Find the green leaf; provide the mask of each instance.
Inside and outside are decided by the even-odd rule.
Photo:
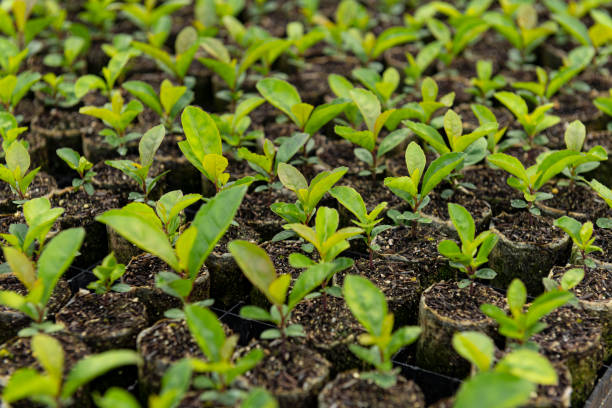
[[[484,334],[479,332],[469,331],[458,332],[453,335],[452,341],[453,347],[457,352],[461,356],[469,361],[481,371],[488,371],[494,360],[495,346],[491,338]]]
[[[43,396],[52,399],[57,395],[57,382],[50,377],[39,373],[34,368],[22,368],[14,372],[3,390],[2,398],[5,402],[10,403],[34,396],[39,397]]]
[[[200,348],[204,353],[210,362],[217,362],[222,360],[221,351],[225,341],[225,335],[223,328],[216,315],[208,309],[192,304],[185,306],[185,310],[186,320],[190,331],[194,337]]]
[[[387,305],[384,294],[371,282],[367,279],[356,275],[347,275],[344,281],[343,294],[346,302],[352,313],[368,332],[376,336],[381,336],[383,329],[383,322],[387,314]]]
[[[290,311],[308,294],[320,285],[334,268],[334,264],[319,263],[310,267],[301,273],[295,283],[289,295],[289,300],[288,305]]]
[[[463,206],[452,203],[448,203],[448,210],[449,216],[463,244],[465,245],[474,241],[475,231],[475,224],[471,215]]]
[[[357,145],[362,147],[371,152],[374,150],[376,142],[374,138],[374,134],[369,130],[357,131],[349,127],[345,126],[336,125],[334,129],[335,133],[347,140]]]
[[[320,173],[312,180],[308,189],[308,194],[307,207],[310,209],[314,209],[325,194],[345,175],[348,170],[346,167],[340,167],[330,171],[325,171]]]
[[[566,232],[572,239],[574,241],[579,244],[581,243],[580,234],[582,224],[578,221],[573,218],[566,216],[562,216],[554,221],[554,225],[559,228]]]
[[[140,405],[135,397],[130,393],[124,389],[115,387],[111,387],[105,392],[104,396],[100,396],[96,394],[93,394],[93,398],[96,405],[100,408],[140,408]]]
[[[527,294],[525,286],[519,279],[513,279],[507,290],[507,299],[508,305],[512,313],[515,318],[522,314],[525,303],[527,298]]]
[[[283,80],[275,78],[266,78],[259,81],[256,86],[261,95],[272,105],[284,113],[297,125],[301,128],[300,122],[292,110],[292,107],[302,102],[299,94],[294,86]]]
[[[142,361],[139,355],[135,351],[129,350],[112,350],[94,355],[88,356],[77,362],[70,371],[66,379],[62,392],[62,397],[67,398],[71,396],[82,386],[94,379],[116,368],[127,365],[139,365]]]
[[[379,100],[372,92],[359,88],[355,88],[350,91],[350,95],[354,103],[356,104],[366,123],[368,130],[375,133],[376,122],[381,113],[381,108]]]
[[[113,209],[97,216],[96,220],[104,224],[108,225],[123,237],[143,250],[151,253],[163,260],[172,268],[176,271],[180,273],[180,268],[178,260],[174,251],[162,227],[161,223],[152,209],[148,205],[141,203],[131,203],[120,209]]]
[[[519,378],[507,373],[489,372],[485,372],[479,374],[463,383],[458,392],[455,399],[454,408],[471,408],[481,406],[491,408],[512,408],[520,406],[527,402],[536,388],[535,384],[525,379]]]
[[[284,303],[284,299],[277,299],[269,291],[270,285],[276,280],[277,276],[274,265],[265,251],[256,245],[247,241],[236,240],[229,243],[228,248],[230,252],[245,275],[254,286],[258,289],[274,304],[280,304]]]
[[[344,100],[335,100],[333,102],[317,106],[312,113],[303,131],[311,136],[312,136],[327,123],[343,112],[348,105],[348,102]]]
[[[362,197],[354,188],[346,186],[337,186],[330,190],[330,195],[336,199],[342,205],[357,217],[360,222],[367,222],[367,210]]]
[[[524,167],[520,161],[516,158],[512,156],[502,153],[495,153],[487,156],[487,161],[513,175],[522,181],[529,186],[529,177]]]
[[[195,155],[202,161],[205,154],[213,154],[222,155],[222,142],[219,132],[215,123],[208,113],[197,107],[193,106],[188,106],[183,112],[181,118],[182,124],[186,139]]]
[[[443,138],[436,129],[428,125],[407,120],[407,121],[402,122],[419,137],[432,147],[441,155],[451,152]]]
[[[85,230],[82,228],[73,228],[62,231],[47,243],[37,263],[38,277],[43,283],[44,288],[41,302],[46,305],[59,279],[68,268],[79,251],[85,235]]]
[[[37,279],[35,269],[34,271],[34,266],[28,257],[21,251],[12,247],[7,246],[2,248],[6,262],[10,268],[10,270],[28,290],[32,290]]]
[[[153,162],[156,153],[158,149],[162,142],[165,135],[165,129],[163,125],[158,125],[148,130],[142,137],[139,143],[139,147],[140,163],[143,167],[149,167]]]
[[[548,385],[557,385],[557,375],[553,367],[546,357],[539,354],[535,351],[526,348],[522,348],[511,352],[505,356],[496,366],[495,371],[511,374],[519,378],[527,380],[537,384]]]
[[[571,292],[563,291],[558,291],[554,292],[548,292],[541,295],[536,298],[529,308],[525,320],[525,324],[529,327],[535,324],[543,317],[570,301],[574,296]]]
[[[525,117],[528,113],[528,108],[526,102],[519,96],[511,92],[502,91],[504,92],[498,92],[494,94],[495,98],[497,99],[511,111],[517,119]]]
[[[565,13],[563,14],[553,14],[552,19],[556,21],[559,25],[580,43],[585,46],[591,45],[591,41],[587,27],[577,18]]]
[[[163,115],[164,111],[157,94],[151,85],[145,82],[141,81],[127,81],[122,84],[122,87],[135,97],[142,101],[145,105],[152,109],[157,115],[161,117]]]
[[[401,143],[407,138],[409,134],[408,129],[397,129],[386,136],[381,142],[378,148],[377,155],[378,158],[382,157],[385,154],[392,150]]]
[[[60,385],[63,376],[64,364],[64,352],[59,342],[54,338],[50,336],[42,334],[38,334],[32,338],[31,344],[32,352],[46,373]]]
[[[564,134],[564,140],[567,148],[574,151],[582,151],[583,146],[586,135],[586,129],[584,125],[579,120],[575,120],[569,124]]]
[[[308,189],[308,182],[299,170],[293,166],[289,164],[281,162],[278,166],[278,177],[282,184],[288,189],[297,193],[300,189]]]
[[[447,176],[464,160],[464,154],[460,152],[451,152],[453,153],[448,153],[434,160],[428,168],[423,177],[420,197],[424,197],[427,195]]]

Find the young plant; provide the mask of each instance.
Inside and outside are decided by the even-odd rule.
[[[273,49],[279,46],[280,42],[284,42],[284,40],[269,38],[256,43],[250,46],[243,54],[242,58],[239,62],[231,57],[228,51],[221,41],[215,38],[208,37],[201,40],[201,47],[213,58],[199,58],[199,61],[218,75],[226,84],[228,89],[219,91],[216,96],[223,100],[231,102],[232,106],[236,104],[242,96],[241,87],[249,68]]]
[[[455,398],[454,407],[459,408],[468,408],[478,406],[518,407],[526,404],[536,390],[536,385],[556,385],[558,380],[557,375],[554,368],[548,360],[536,351],[526,348],[513,350],[506,354],[493,366],[495,359],[495,345],[492,339],[483,333],[471,331],[455,333],[452,340],[453,347],[457,353],[470,362],[477,372],[462,384]]]
[[[7,112],[13,113],[16,107],[23,98],[29,91],[35,83],[39,81],[41,77],[41,73],[26,71],[16,75],[6,75],[0,78],[0,103]]]
[[[450,66],[454,59],[471,43],[477,40],[480,35],[489,29],[489,24],[480,18],[467,16],[461,19],[457,19],[454,23],[454,27],[455,31],[454,35],[449,27],[439,20],[435,18],[428,19],[427,23],[427,27],[431,33],[443,47],[438,57],[447,67]]]
[[[348,101],[338,100],[315,107],[307,103],[302,102],[300,95],[294,86],[283,80],[272,78],[266,78],[259,81],[256,86],[261,95],[266,99],[266,101],[281,111],[298,127],[300,132],[308,134],[310,139],[322,127],[337,116],[344,110],[348,103]]]
[[[392,227],[389,225],[379,223],[384,219],[378,217],[387,206],[387,202],[380,202],[373,210],[368,213],[366,206],[362,197],[356,190],[351,187],[345,186],[337,186],[330,190],[330,195],[335,198],[338,202],[353,214],[357,219],[352,221],[354,224],[363,229],[363,233],[362,237],[368,248],[370,265],[372,268],[373,253],[381,248],[373,242],[377,235]]]
[[[2,152],[0,153],[0,157],[4,157],[7,149],[9,145],[18,140],[18,137],[28,129],[27,127],[20,127],[17,120],[14,115],[8,112],[0,112],[0,135],[2,138]]]
[[[407,51],[406,58],[408,62],[407,66],[404,69],[405,79],[405,83],[414,87],[414,88],[418,88],[421,83],[421,78],[430,65],[434,62],[439,55],[442,49],[442,45],[439,41],[434,41],[421,48],[415,57]]]
[[[255,287],[265,295],[272,305],[269,312],[257,306],[245,306],[241,308],[240,315],[245,318],[273,322],[278,328],[264,330],[261,335],[261,339],[271,339],[280,338],[286,341],[288,337],[303,337],[305,334],[302,326],[298,324],[289,324],[292,311],[301,300],[321,284],[333,266],[328,264],[317,264],[303,271],[295,282],[290,292],[291,274],[277,275],[274,265],[265,251],[256,245],[247,241],[236,240],[229,243],[228,248],[244,274]]]
[[[127,2],[119,6],[123,14],[132,22],[145,32],[150,42],[157,46],[162,46],[169,34],[171,22],[171,14],[191,3],[187,0],[168,0],[157,6],[157,0],[146,0],[143,5],[138,2]]]
[[[588,65],[583,60],[580,64],[570,65],[562,67],[559,71],[555,71],[549,76],[547,72],[542,68],[536,67],[537,82],[515,82],[511,84],[514,89],[525,90],[535,95],[533,102],[537,105],[549,102],[552,97],[582,71]],[[594,53],[591,48],[591,55]]]
[[[99,90],[106,96],[109,101],[111,100],[115,84],[125,73],[130,59],[139,53],[133,50],[118,52],[111,57],[106,67],[102,67],[102,77],[90,74],[79,77],[74,84],[74,93],[77,99],[81,98],[89,92],[95,90]]]
[[[244,145],[253,144],[253,141],[264,137],[263,131],[259,130],[255,130],[247,132],[251,124],[251,119],[249,116],[251,112],[266,101],[262,98],[253,96],[245,99],[238,104],[234,113],[226,113],[219,115],[211,115],[214,119],[222,138],[223,142],[233,148],[239,148]]]
[[[400,83],[400,76],[398,72],[395,68],[391,67],[385,70],[381,75],[376,70],[369,68],[354,68],[351,75],[362,84],[367,89],[376,95],[381,103],[383,111],[392,107],[403,97],[399,95],[393,98],[393,94],[397,89]]]
[[[444,137],[432,126],[408,120],[403,122],[406,126],[420,138],[433,148],[440,156],[452,152],[461,152],[465,153],[465,158],[461,166],[456,169],[457,170],[464,166],[472,165],[481,161],[487,154],[487,141],[486,137],[492,133],[497,131],[498,127],[497,122],[487,122],[481,125],[472,132],[468,134],[463,134],[463,123],[460,116],[450,108],[445,114],[443,120],[444,129],[446,138]]]
[[[61,68],[62,70],[74,73],[81,71],[85,68],[85,62],[83,59],[79,60],[88,50],[91,40],[80,36],[72,35],[63,40],[63,53],[50,53],[44,56],[43,63],[46,65],[53,68]]]
[[[187,72],[193,61],[200,44],[198,39],[196,30],[192,27],[185,27],[177,36],[175,43],[175,54],[173,55],[162,49],[162,44],[158,44],[152,43],[148,44],[143,42],[134,41],[132,45],[136,50],[140,51],[156,61],[160,68],[178,81],[182,85],[192,88],[195,84],[195,79],[187,77]],[[159,32],[167,35],[168,31]]]
[[[538,106],[530,114],[527,105],[524,99],[520,96],[511,92],[504,91],[495,93],[494,97],[511,111],[517,120],[522,126],[526,134],[528,144],[532,147],[537,144],[541,145],[546,144],[548,140],[544,135],[540,135],[543,131],[555,125],[560,122],[560,117],[546,114],[546,112],[553,108],[554,104],[550,103]]]
[[[28,172],[30,165],[30,156],[26,148],[21,142],[14,142],[5,148],[5,158],[6,164],[0,164],[0,179],[10,185],[12,192],[18,196],[18,203],[22,203],[27,197],[29,187],[40,168],[40,166]]]
[[[124,100],[119,91],[114,91],[111,98],[110,107],[108,103],[104,107],[86,106],[80,108],[79,113],[94,117],[103,121],[109,128],[103,129],[99,134],[105,137],[105,142],[117,150],[118,153],[123,156],[127,153],[126,143],[138,139],[141,135],[136,132],[127,133],[128,128],[136,117],[142,112],[143,108],[142,104],[137,100],[132,100],[125,106]]]
[[[273,203],[270,208],[275,213],[284,219],[289,223],[299,223],[308,225],[316,210],[318,203],[323,197],[344,175],[349,170],[345,167],[338,168],[331,171],[323,171],[313,178],[309,185],[306,179],[298,169],[289,164],[280,162],[278,166],[278,175],[279,179],[285,188],[295,193],[297,197],[297,202],[293,204],[289,203],[279,202]]]
[[[16,75],[20,70],[22,62],[27,58],[29,50],[27,48],[20,51],[19,47],[14,42],[7,38],[0,38],[0,75],[10,75],[8,74]]]
[[[47,317],[47,307],[51,296],[60,278],[70,265],[77,254],[83,240],[85,233],[83,228],[73,228],[60,232],[46,244],[36,263],[32,261],[24,252],[12,246],[2,247],[3,253],[12,273],[16,276],[26,289],[25,295],[9,290],[0,291],[0,304],[23,313],[32,319],[33,323],[31,327],[21,331],[19,335],[35,332],[39,330],[50,332],[59,330],[63,327],[45,321]]]
[[[36,37],[39,33],[46,29],[52,22],[54,18],[48,15],[43,17],[31,18],[31,14],[33,10],[33,3],[23,0],[15,0],[8,4],[6,8],[0,8],[0,20],[2,21],[1,30],[3,34],[12,38],[18,46],[20,50],[24,50]]]
[[[207,309],[194,304],[185,306],[186,321],[190,331],[206,358],[194,358],[188,359],[195,373],[209,373],[209,376],[196,378],[196,382],[201,381],[205,386],[205,390],[199,399],[213,403],[218,403],[224,406],[233,406],[246,397],[248,392],[232,386],[235,380],[258,364],[265,354],[259,349],[253,349],[244,356],[235,358],[235,350],[239,337],[235,334],[227,337],[222,325],[215,314]]]
[[[488,262],[488,256],[498,241],[498,237],[491,231],[485,231],[475,236],[476,227],[472,216],[463,206],[449,202],[448,207],[449,216],[462,244],[460,248],[454,240],[443,240],[438,245],[438,250],[444,257],[448,258],[451,266],[458,269],[467,275],[467,279],[462,279],[458,285],[461,289],[470,286],[470,296],[473,296],[474,283],[476,278],[489,280],[495,278],[496,272],[489,268],[478,268],[482,265]]]
[[[63,75],[57,76],[52,73],[47,73],[42,77],[42,81],[36,83],[31,89],[42,92],[45,96],[44,101],[46,105],[57,106],[64,108],[69,108],[75,106],[79,101],[74,92],[74,83],[68,75]]]
[[[117,3],[112,0],[86,0],[83,5],[83,10],[77,15],[81,20],[94,26],[104,33],[108,33],[112,27],[115,20],[117,12],[116,7]]]
[[[244,147],[239,148],[237,153],[238,157],[247,161],[252,169],[258,173],[254,179],[265,181],[269,184],[272,184],[278,175],[278,165],[281,163],[286,163],[290,161],[307,142],[309,138],[306,133],[296,133],[292,136],[284,139],[278,149],[271,140],[265,139],[263,145],[263,155],[252,152]]]
[[[354,263],[352,259],[344,257],[338,258],[338,255],[350,247],[349,239],[363,232],[362,228],[354,227],[347,227],[338,230],[339,222],[339,216],[337,210],[326,207],[322,207],[317,210],[314,228],[298,223],[284,225],[284,229],[291,230],[303,239],[311,244],[317,250],[319,257],[318,264],[332,264],[333,267],[323,281],[321,285],[323,289],[324,295],[331,294],[339,294],[339,288],[329,287],[330,282],[334,274],[352,267]],[[296,268],[310,268],[318,263],[316,262],[304,255],[299,253],[292,253],[289,258],[290,265]],[[324,298],[324,309],[326,305]]]
[[[184,359],[175,363],[167,369],[161,381],[161,388],[159,394],[153,394],[148,397],[148,408],[178,408],[181,402],[189,390],[191,385],[192,375],[192,365],[189,360]],[[115,408],[119,407],[128,408],[141,408],[141,405],[133,394],[121,388],[115,387],[110,387],[103,396],[96,392],[93,393],[93,399],[97,407],[102,408]]]
[[[359,110],[366,124],[367,130],[356,130],[350,127],[338,125],[335,126],[335,131],[338,135],[359,146],[354,151],[357,158],[369,165],[369,170],[363,170],[358,174],[364,176],[371,175],[374,181],[376,179],[376,175],[381,173],[385,170],[385,165],[379,165],[379,160],[386,154],[406,139],[408,133],[406,129],[398,129],[390,133],[383,139],[379,143],[379,134],[390,116],[394,113],[393,109],[381,112],[381,105],[378,99],[372,92],[359,88],[356,88],[350,91],[351,98]]]
[[[493,76],[493,65],[491,61],[479,60],[476,66],[477,77],[470,80],[473,87],[468,90],[475,95],[478,101],[482,103],[486,103],[490,104],[489,100],[497,90],[506,87],[506,80],[504,76],[500,74]]]
[[[529,343],[529,338],[545,329],[547,325],[539,320],[556,309],[564,305],[574,297],[573,293],[558,290],[544,293],[539,296],[525,309],[527,294],[524,284],[518,279],[514,279],[509,286],[507,291],[506,298],[510,313],[508,316],[505,311],[495,305],[487,304],[483,304],[480,308],[483,313],[496,321],[499,325],[499,333],[510,339],[514,340],[520,346],[530,346],[532,349],[535,345]]]
[[[396,110],[388,120],[387,127],[394,130],[403,119],[415,119],[424,124],[430,124],[433,116],[438,110],[451,107],[453,104],[455,95],[453,91],[438,99],[438,86],[435,80],[430,77],[426,77],[422,82],[421,87],[421,92],[422,102],[412,102],[405,105],[401,108]]]
[[[612,87],[609,91],[610,96],[606,96],[598,97],[594,99],[593,104],[601,111],[608,116],[612,117]],[[612,129],[612,121],[607,124],[608,129]]]
[[[572,164],[563,170],[563,174],[570,179],[570,185],[577,181],[582,180],[581,174],[583,174],[591,171],[598,167],[601,161],[605,161],[608,158],[607,153],[602,146],[595,146],[587,153],[593,160],[580,164]],[[586,134],[586,128],[579,120],[575,120],[567,126],[564,136],[564,139],[567,149],[578,152],[582,151]]]
[[[612,208],[612,191],[606,186],[598,181],[594,179],[588,183],[593,190],[607,203],[610,208]],[[602,218],[597,218],[596,224],[598,227],[606,229],[612,228],[612,218]]]
[[[326,35],[324,30],[319,27],[313,27],[310,31],[306,32],[303,24],[298,21],[292,21],[287,24],[286,33],[287,31],[287,39],[291,44],[292,61],[299,67],[303,67],[305,65],[304,56],[309,49],[321,41],[325,39]]]
[[[3,390],[2,400],[9,404],[28,399],[36,403],[52,408],[70,407],[73,403],[73,396],[82,386],[112,370],[127,365],[138,365],[142,362],[137,352],[130,350],[112,350],[93,355],[87,356],[77,362],[67,373],[64,378],[65,364],[65,353],[59,341],[49,335],[37,334],[31,338],[31,347],[33,355],[42,369],[42,373],[33,367],[20,368],[13,373]]]
[[[143,192],[131,192],[129,196],[131,200],[149,203],[149,195],[159,181],[168,171],[163,172],[154,177],[149,177],[149,172],[154,161],[156,152],[161,144],[165,135],[165,129],[163,125],[158,125],[148,130],[142,137],[139,143],[139,163],[129,160],[108,160],[104,163],[119,170],[137,182]]]
[[[200,208],[190,226],[177,237],[174,246],[169,235],[168,225],[161,222],[169,210],[166,208],[159,218],[151,207],[143,203],[131,203],[120,209],[110,210],[96,217],[97,221],[109,226],[124,238],[144,251],[151,253],[165,262],[171,270],[158,273],[156,277],[156,285],[166,293],[179,299],[185,304],[190,302],[189,298],[195,281],[205,260],[227,230],[246,193],[247,186],[237,186],[219,193]],[[171,315],[181,315],[180,311],[173,310]]]
[[[188,106],[183,112],[181,116],[181,120],[186,139],[178,143],[179,147],[187,159],[214,185],[216,192],[222,191],[237,183],[251,182],[252,178],[248,177],[229,183],[230,174],[225,172],[228,165],[228,160],[223,156],[222,149],[222,140],[218,129],[212,117],[201,109],[194,106]]]
[[[379,387],[388,388],[396,384],[399,368],[394,368],[391,359],[400,348],[410,345],[417,339],[423,329],[417,326],[404,326],[393,332],[394,322],[394,314],[388,312],[388,307],[384,294],[369,280],[360,276],[349,275],[344,279],[343,293],[346,303],[354,316],[368,332],[357,337],[360,345],[354,344],[349,345],[350,350],[359,358],[374,367],[375,371],[362,373],[360,377],[373,380]]]
[[[491,164],[504,170],[512,175],[507,181],[508,185],[523,193],[524,200],[516,199],[512,200],[511,205],[515,208],[527,208],[530,214],[536,215],[540,215],[540,209],[533,205],[538,201],[546,200],[552,198],[552,194],[538,191],[544,186],[544,184],[560,173],[568,166],[576,166],[591,160],[588,154],[578,152],[569,150],[562,150],[541,156],[539,162],[526,169],[518,159],[503,153],[496,153],[488,156],[487,159]]]
[[[538,26],[537,12],[533,4],[528,3],[524,3],[516,8],[515,16],[516,22],[513,19],[512,14],[509,15],[494,11],[485,13],[482,18],[499,33],[503,36],[511,43],[515,50],[510,55],[510,64],[514,66],[519,66],[531,61],[535,58],[532,53],[535,48],[546,40],[547,37],[557,32],[558,27],[556,23],[549,20]]]
[[[127,81],[121,86],[155,112],[160,118],[161,122],[168,131],[173,130],[173,126],[176,118],[181,111],[193,100],[194,95],[193,91],[189,90],[184,86],[174,86],[167,78],[161,83],[159,96],[155,91],[151,85],[142,81]]]
[[[362,64],[366,65],[378,59],[386,50],[402,44],[416,40],[418,37],[418,31],[410,27],[395,26],[385,30],[377,36],[372,32],[363,33],[362,31],[356,28],[351,28],[343,33],[343,37],[345,48],[349,50],[358,57]]]
[[[87,288],[93,290],[98,294],[104,294],[112,291],[122,293],[130,290],[130,285],[120,282],[116,282],[125,274],[126,268],[124,264],[117,263],[114,253],[111,253],[103,259],[102,263],[94,268],[93,271],[94,276],[99,279],[88,284]]]
[[[594,245],[593,244],[596,238],[593,235],[593,222],[588,221],[583,224],[573,218],[566,216],[562,216],[554,221],[554,225],[568,234],[572,240],[574,245],[580,253],[582,261],[584,262],[584,270],[585,274],[588,273],[588,269],[596,266],[594,261],[589,257],[587,255],[594,252],[603,252],[602,248]]]
[[[416,233],[416,223],[429,223],[431,220],[421,215],[421,211],[430,202],[429,193],[440,183],[458,166],[462,163],[465,157],[464,153],[454,152],[445,154],[433,161],[425,171],[426,157],[421,147],[415,142],[411,142],[407,148],[405,154],[405,159],[409,176],[397,177],[386,177],[383,184],[388,188],[396,195],[401,198],[409,204],[412,212],[407,211],[400,215],[398,211],[391,212],[391,210],[388,215],[396,220],[396,222],[403,220],[411,222],[413,230],[413,234]]]
[[[23,206],[23,215],[27,224],[10,224],[8,234],[0,234],[0,237],[10,246],[24,255],[29,259],[33,261],[39,258],[41,253],[44,248],[50,231],[55,223],[64,212],[64,209],[58,207],[52,208],[49,199],[44,197],[27,200]]]
[[[93,164],[83,156],[80,156],[79,153],[72,149],[67,147],[65,148],[60,148],[56,150],[57,155],[73,170],[77,171],[79,178],[74,178],[72,181],[72,185],[76,191],[82,188],[89,195],[93,195],[94,189],[92,182],[96,172],[92,171]]]

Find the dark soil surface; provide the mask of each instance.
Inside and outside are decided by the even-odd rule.
[[[502,214],[493,218],[492,223],[505,237],[514,242],[524,242],[537,245],[546,245],[558,241],[566,234],[561,230],[553,226],[553,220],[544,216],[533,216],[525,210],[521,213],[511,214]]]
[[[571,290],[576,296],[578,299],[588,301],[607,301],[612,300],[612,275],[609,270],[602,268],[597,267],[593,268],[586,268],[585,278],[575,287]],[[555,266],[552,271],[553,273],[553,279],[559,282],[563,274],[569,270],[575,268],[585,268],[582,266],[571,265],[563,267]]]
[[[442,316],[456,320],[461,320],[480,321],[488,318],[480,310],[481,305],[487,303],[503,308],[505,303],[503,296],[496,291],[484,285],[475,283],[472,290],[470,287],[460,289],[455,282],[446,282],[442,281],[432,287],[432,289],[424,294],[426,304],[437,312]]]

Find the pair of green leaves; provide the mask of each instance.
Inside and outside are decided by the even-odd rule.
[[[77,254],[84,238],[85,232],[82,228],[73,228],[61,232],[47,243],[36,263],[31,260],[20,250],[14,247],[3,247],[4,256],[12,272],[26,288],[27,292],[25,296],[13,291],[0,291],[0,304],[20,311],[28,316],[37,323],[42,323],[46,317],[46,307],[59,279],[68,268]]]
[[[72,169],[78,172],[80,178],[76,178],[71,181],[73,186],[77,191],[81,186],[88,195],[93,195],[94,191],[92,182],[93,178],[96,174],[92,169],[93,165],[85,156],[80,156],[80,154],[73,149],[67,147],[56,149],[57,155]]]
[[[466,408],[477,406],[513,407],[523,405],[530,399],[538,384],[545,385],[556,385],[558,380],[556,372],[550,362],[544,357],[533,350],[526,348],[522,348],[511,351],[505,355],[493,366],[495,359],[495,346],[492,339],[479,332],[465,331],[454,335],[452,341],[454,349],[477,368],[478,373],[463,383],[456,396],[454,407]]]
[[[534,138],[542,132],[560,122],[560,117],[546,114],[554,105],[550,103],[538,106],[530,114],[527,105],[524,99],[520,96],[511,92],[502,91],[494,94],[495,98],[510,110],[522,126],[528,137],[530,143],[535,142]]]
[[[2,103],[7,111],[12,112],[20,101],[28,92],[32,86],[40,80],[41,74],[37,72],[26,71],[17,75],[9,74],[0,78],[0,103]]]
[[[593,235],[593,222],[588,221],[583,224],[573,218],[567,216],[563,216],[555,220],[554,225],[561,229],[569,235],[573,241],[574,244],[585,257],[590,253],[598,251],[603,253],[603,251],[600,247],[593,245],[596,238]],[[593,260],[586,258],[583,260],[587,266],[591,267],[595,266]]]
[[[104,258],[101,264],[97,266],[93,269],[93,273],[99,280],[90,283],[86,288],[94,290],[98,294],[103,294],[110,291],[121,292],[126,292],[130,290],[130,286],[121,282],[115,283],[118,280],[123,276],[126,270],[125,265],[118,263],[113,253],[111,253]]]
[[[251,120],[249,114],[255,109],[265,102],[265,99],[253,96],[242,100],[237,106],[234,113],[227,113],[220,115],[213,115],[219,131],[224,142],[230,146],[235,147],[243,146],[244,142],[253,140],[263,136],[263,132],[259,131],[254,131],[246,133],[251,124]]]
[[[594,191],[607,203],[610,208],[612,208],[612,191],[606,186],[593,178],[589,184]],[[596,223],[598,227],[603,228],[612,228],[612,219],[608,218],[599,218]]]
[[[430,124],[433,116],[439,109],[447,108],[452,106],[455,98],[455,93],[451,92],[443,96],[438,99],[439,88],[435,80],[429,76],[422,80],[421,89],[421,101],[408,103],[401,108],[396,110],[387,121],[387,127],[394,130],[400,122],[405,119],[415,119],[424,124]]]
[[[134,55],[134,50],[128,50],[126,51],[121,51],[113,55],[106,66],[102,68],[102,77],[90,74],[81,76],[78,78],[74,85],[74,92],[77,99],[80,99],[89,92],[95,90],[100,90],[110,101],[112,92],[116,82],[125,71],[129,61]]]
[[[477,77],[471,79],[471,85],[476,88],[470,91],[487,100],[498,89],[505,87],[506,83],[504,76],[500,74],[493,76],[493,65],[491,61],[485,60],[478,60],[476,67]]]
[[[567,291],[563,291],[557,290],[545,293],[539,296],[525,309],[527,294],[524,284],[518,279],[514,279],[509,286],[507,291],[506,298],[509,309],[511,314],[508,316],[505,311],[494,305],[488,304],[483,304],[480,309],[485,314],[496,321],[499,325],[499,333],[509,338],[517,340],[520,344],[524,344],[528,342],[531,337],[545,329],[547,325],[539,320],[565,304],[574,298],[573,294]]]
[[[461,241],[461,248],[453,240],[443,240],[438,245],[438,251],[450,260],[452,266],[457,267],[468,275],[468,279],[461,281],[459,287],[465,287],[471,284],[474,278],[487,279],[491,279],[495,278],[496,274],[491,268],[477,269],[482,265],[488,262],[488,256],[498,241],[498,237],[492,231],[485,231],[475,236],[476,230],[474,221],[472,216],[463,206],[449,202],[448,207],[449,216]]]
[[[271,205],[270,209],[289,223],[299,223],[307,225],[314,214],[317,205],[323,197],[344,175],[349,170],[345,167],[338,168],[331,171],[325,171],[321,172],[311,180],[310,185],[299,170],[290,164],[284,163],[279,163],[278,168],[278,176],[283,186],[296,194],[298,200],[296,204],[278,202]]]
[[[36,358],[43,370],[42,374],[34,368],[21,368],[14,372],[3,391],[2,399],[8,403],[29,399],[53,407],[59,402],[65,403],[84,385],[96,378],[114,369],[122,366],[140,364],[141,360],[136,351],[126,350],[113,350],[94,355],[88,356],[79,361],[69,370],[64,380],[65,362],[65,354],[58,340],[45,334],[36,334],[31,341],[32,353]]]
[[[392,368],[391,358],[401,348],[413,343],[421,332],[421,328],[414,326],[404,326],[393,332],[394,318],[393,314],[388,312],[388,307],[384,294],[371,282],[367,279],[356,275],[349,275],[344,279],[343,290],[343,295],[347,305],[355,317],[366,330],[366,334],[360,335],[358,339],[361,346],[354,344],[349,346],[352,352],[367,363],[373,365],[377,371],[372,373],[366,373],[365,377],[373,380],[380,386],[385,388],[393,386],[396,381],[396,373]]]
[[[396,195],[409,203],[414,214],[418,213],[427,202],[426,199],[431,191],[443,180],[458,166],[463,162],[465,155],[459,152],[453,152],[444,154],[432,162],[425,171],[426,159],[425,154],[420,146],[415,142],[411,142],[408,146],[405,153],[405,159],[409,176],[395,177],[386,177],[383,184],[388,188]]]
[[[0,180],[4,181],[9,184],[14,193],[18,195],[20,199],[25,199],[28,189],[34,178],[40,169],[40,167],[28,172],[30,165],[30,156],[26,148],[22,143],[15,141],[8,146],[5,151],[5,155],[6,165],[0,164]]]

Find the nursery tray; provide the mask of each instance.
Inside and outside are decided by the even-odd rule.
[[[584,408],[608,408],[612,407],[612,365],[606,367],[606,370],[602,377],[599,379],[591,395],[585,404]]]

